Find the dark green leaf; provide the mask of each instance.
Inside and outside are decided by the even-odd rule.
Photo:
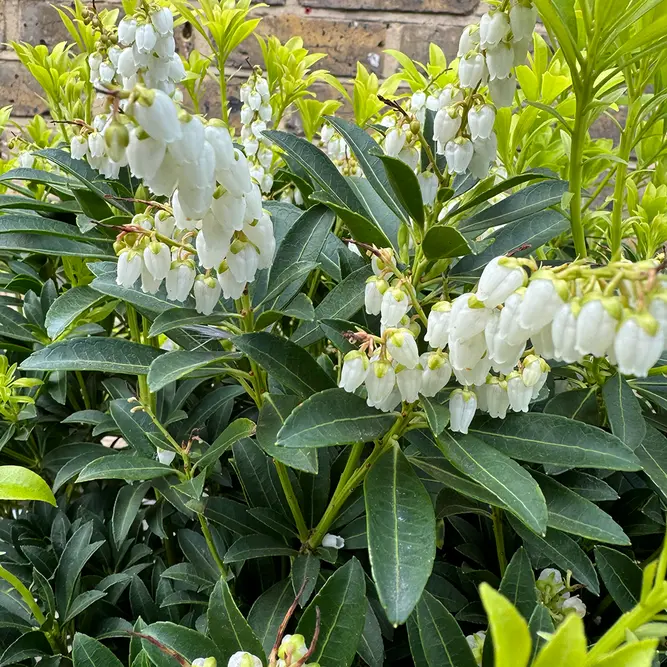
[[[646,430],[646,434],[642,443],[635,451],[645,473],[661,492],[663,498],[667,498],[667,438],[655,428],[647,425]]]
[[[262,644],[265,654],[269,655],[274,645],[279,627],[283,620],[295,597],[288,578],[274,585],[256,599],[248,615],[248,623]]]
[[[552,634],[555,630],[553,621],[549,610],[543,604],[538,603],[529,619],[529,628],[533,642],[533,648],[532,655],[534,659],[543,645],[548,641],[538,633],[545,633]]]
[[[388,178],[396,197],[406,211],[408,211],[410,216],[419,227],[423,228],[424,224],[424,208],[420,186],[416,176],[412,168],[402,160],[396,157],[381,154],[377,155],[384,165]]]
[[[239,610],[235,603],[226,581],[221,578],[217,583],[211,595],[207,613],[208,629],[209,634],[224,656],[229,656],[239,651],[246,651],[260,658],[264,664],[266,659],[262,645],[252,629]]]
[[[432,431],[437,436],[445,429],[449,422],[450,415],[448,406],[440,403],[436,397],[430,398],[422,396],[421,400],[427,420]]]
[[[309,661],[317,662],[328,667],[349,667],[353,660],[365,625],[365,583],[363,569],[357,560],[353,558],[335,572],[328,580],[306,609],[297,626],[296,632],[308,638],[312,638],[316,625],[316,609],[319,608],[321,616],[321,629],[316,651]]]
[[[320,570],[320,559],[309,553],[304,554],[300,554],[293,560],[291,574],[291,579],[295,597],[299,595],[299,603],[301,607],[305,607],[315,588]]]
[[[568,390],[558,394],[548,401],[543,409],[545,413],[558,415],[585,422],[595,426],[600,426],[599,410],[597,398],[597,387]]]
[[[642,570],[636,563],[625,555],[613,549],[602,546],[595,546],[595,562],[602,581],[610,594],[622,612],[629,612],[636,606],[640,598],[642,583]]]
[[[71,604],[67,615],[63,621],[63,624],[68,623],[99,600],[106,597],[107,593],[99,590],[93,590],[89,591],[85,591],[76,597]]]
[[[203,315],[199,313],[194,309],[186,308],[171,308],[160,313],[153,322],[148,334],[152,337],[171,331],[174,329],[196,325],[211,325],[220,324],[221,319],[229,317],[233,317],[236,313],[215,312],[210,315]]]
[[[61,370],[80,371],[97,371],[109,373],[119,373],[136,375],[148,373],[149,365],[163,352],[152,347],[119,338],[98,338],[92,337],[74,339],[58,342],[36,351],[21,364],[21,369],[28,370],[55,371]]]
[[[145,496],[150,484],[148,482],[134,486],[132,485],[127,485],[121,488],[116,498],[113,511],[111,522],[112,533],[116,547],[119,551],[128,534],[132,525],[136,519],[138,511]]]
[[[83,235],[76,226],[61,221],[32,214],[18,213],[6,213],[0,217],[0,234],[16,232],[42,234],[48,237],[55,237],[68,238],[86,244],[96,241],[110,243],[111,239],[95,234],[89,234]],[[106,256],[111,256],[110,252],[106,252]],[[26,197],[21,199],[26,201]]]
[[[456,467],[493,494],[514,514],[535,532],[544,534],[548,516],[546,503],[539,487],[532,477],[512,459],[472,435],[461,436],[445,430],[438,440],[446,456]]]
[[[368,406],[363,399],[342,389],[330,389],[315,394],[296,407],[287,418],[278,435],[277,445],[293,448],[319,447],[360,442],[367,442],[380,437],[392,426],[396,419],[396,413],[385,413]]]
[[[121,661],[116,658],[112,652],[102,644],[93,638],[81,633],[76,633],[72,647],[72,659],[74,667],[123,667]]]
[[[276,445],[277,435],[290,414],[300,402],[296,396],[273,394],[264,394],[256,436],[257,442],[268,455],[289,466],[308,473],[316,474],[318,470],[317,452],[312,449],[288,449]]]
[[[123,479],[129,481],[140,481],[162,477],[175,473],[175,470],[154,460],[134,455],[120,454],[116,456],[100,458],[88,464],[82,471],[77,479],[77,483],[101,479]]]
[[[240,418],[230,424],[217,438],[201,458],[194,464],[199,468],[203,468],[218,460],[223,453],[229,449],[239,440],[254,434],[256,426],[250,419]]]
[[[17,638],[14,642],[9,645],[0,658],[0,667],[6,667],[23,663],[27,660],[34,658],[43,658],[52,654],[52,649],[46,636],[38,630],[27,632]]]
[[[434,260],[448,258],[458,257],[470,254],[472,250],[466,239],[456,228],[443,225],[435,225],[428,230],[422,243],[422,249],[427,259]]]
[[[160,437],[160,433],[148,414],[143,411],[132,412],[132,408],[136,407],[136,403],[130,402],[126,399],[121,398],[110,401],[110,412],[112,417],[127,443],[141,456],[150,458],[156,454],[155,446],[151,440],[151,436]],[[163,449],[167,447],[165,442]]]
[[[234,339],[235,345],[280,382],[305,398],[312,394],[332,387],[334,383],[330,377],[304,349],[297,345],[276,335],[263,332],[241,335]]]
[[[592,475],[577,471],[570,471],[556,477],[558,481],[574,492],[593,502],[612,501],[619,499],[618,493],[608,484],[602,480]]]
[[[20,232],[0,233],[0,248],[14,253],[23,252],[37,253],[50,256],[54,256],[108,259],[113,257],[113,251],[102,248],[93,244],[52,235]]]
[[[271,556],[295,556],[297,552],[278,539],[263,535],[247,535],[239,538],[231,545],[224,557],[224,563],[230,563],[241,562],[246,560]]]
[[[357,197],[364,207],[368,218],[374,222],[382,231],[390,241],[394,249],[398,250],[398,232],[401,224],[401,220],[379,195],[367,179],[359,176],[350,176],[345,178],[352,188]]]
[[[357,653],[369,667],[382,667],[384,664],[384,644],[380,625],[369,602],[367,600],[365,623]]]
[[[195,351],[184,351],[178,350],[169,352],[158,357],[152,362],[148,374],[148,385],[152,392],[156,392],[173,382],[211,365],[216,364],[233,359],[239,356],[228,352],[211,352],[203,350]],[[214,368],[204,374],[213,375],[223,372],[221,368]],[[200,375],[195,373],[194,378]]]
[[[549,513],[548,525],[552,528],[593,540],[622,545],[630,545],[630,540],[619,525],[605,512],[592,503],[549,476],[534,471],[533,475],[538,482],[546,500]]]
[[[503,576],[499,591],[508,598],[526,619],[530,618],[537,604],[537,593],[534,575],[530,560],[524,548],[520,547],[514,554]]]
[[[563,533],[553,529],[548,529],[546,535],[542,537],[534,533],[519,521],[510,516],[509,520],[512,526],[526,545],[535,550],[563,571],[572,570],[574,579],[589,588],[595,595],[599,595],[599,585],[595,569],[587,556],[575,541]]]
[[[639,403],[632,390],[620,373],[616,374],[609,378],[602,388],[602,392],[612,433],[615,435],[631,449],[635,450],[642,442],[646,433],[646,424]]]
[[[226,656],[221,652],[214,642],[203,634],[187,627],[168,622],[156,622],[141,630],[141,634],[151,637],[163,645],[175,651],[191,662],[200,657],[214,657],[219,664],[223,665]],[[165,655],[158,647],[144,639],[142,643],[143,648],[149,655],[152,661],[164,659]],[[177,664],[173,661],[168,664]]]
[[[58,337],[71,324],[83,313],[94,305],[103,298],[97,291],[85,286],[80,287],[75,287],[61,294],[53,303],[46,314],[45,325],[48,334],[51,339]]]
[[[435,554],[435,517],[432,503],[428,493],[398,446],[387,452],[373,465],[364,482],[369,552],[373,575],[380,600],[390,622],[394,624],[404,623],[417,603],[430,576]]]
[[[514,458],[530,462],[570,467],[597,468],[628,471],[637,470],[640,466],[636,456],[615,436],[601,429],[562,416],[536,413],[516,413],[508,415],[505,420],[489,419],[481,420],[473,424],[471,431],[497,449]]]

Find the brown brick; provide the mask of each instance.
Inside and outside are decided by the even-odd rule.
[[[14,114],[18,116],[32,116],[38,113],[43,113],[47,111],[45,104],[39,97],[41,89],[19,61],[0,61],[0,98],[2,105],[6,104],[14,106]]]
[[[468,14],[474,11],[480,3],[480,0],[299,0],[300,4],[307,7],[318,8],[381,11],[389,10],[422,13]]]
[[[388,25],[382,22],[313,18],[284,14],[268,14],[260,24],[257,32],[263,36],[275,34],[283,43],[295,35],[303,36],[304,46],[312,52],[326,53],[327,57],[318,65],[326,68],[336,75],[355,75],[357,61],[362,61],[368,68],[381,73],[383,56]],[[247,67],[247,59],[253,64],[263,64],[261,52],[255,38],[249,38],[232,55],[227,65],[238,67]],[[369,62],[369,56],[378,63],[377,67],[372,67]]]
[[[427,62],[429,58],[429,44],[433,42],[442,48],[448,61],[456,57],[460,37],[463,26],[456,25],[405,24],[401,28],[400,50],[416,60],[422,62]]]

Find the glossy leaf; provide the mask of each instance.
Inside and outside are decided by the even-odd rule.
[[[595,468],[630,471],[639,469],[640,464],[633,452],[615,436],[601,429],[565,417],[531,412],[510,414],[503,420],[489,418],[474,423],[470,431],[508,456],[524,461],[568,467]]]
[[[205,468],[219,459],[222,454],[233,446],[238,441],[243,438],[249,437],[255,433],[256,425],[248,419],[240,418],[230,424],[215,440],[200,459],[196,461],[195,465],[199,468]]]
[[[642,579],[642,571],[635,561],[620,552],[604,546],[595,546],[595,561],[600,577],[612,598],[623,612],[630,612],[637,604],[641,593]]]
[[[52,340],[57,337],[84,312],[93,306],[103,298],[100,293],[87,286],[75,287],[61,294],[53,303],[46,314],[45,325],[49,336]]]
[[[430,576],[435,554],[435,517],[432,503],[428,493],[398,446],[394,446],[375,463],[367,475],[364,484],[369,552],[373,576],[380,600],[390,622],[400,624],[405,622],[417,603]]]
[[[567,667],[586,664],[587,643],[582,619],[576,614],[571,613],[567,615],[552,637],[541,650],[534,663],[534,667]]]
[[[661,492],[663,498],[667,498],[667,438],[660,432],[652,426],[647,425],[646,430],[646,434],[642,443],[635,451],[645,473]]]
[[[116,547],[120,550],[122,544],[129,532],[132,525],[136,519],[138,511],[150,485],[146,482],[135,486],[131,485],[127,485],[121,488],[118,494],[114,505],[111,523],[112,533]]]
[[[612,433],[627,445],[630,449],[635,450],[642,442],[646,433],[646,424],[638,401],[632,390],[620,373],[617,373],[607,380],[602,389],[602,393]]]
[[[535,579],[529,556],[522,546],[513,555],[502,578],[499,590],[520,612],[526,620],[530,618],[537,604],[537,590],[535,584]]]
[[[291,579],[293,591],[295,596],[299,595],[299,603],[301,607],[305,607],[313,592],[316,586],[320,570],[320,560],[313,554],[305,553],[307,554],[299,554],[294,560],[292,564]]]
[[[140,633],[156,640],[161,644],[176,652],[191,662],[200,657],[214,657],[219,664],[224,664],[224,654],[212,640],[202,633],[187,627],[168,622],[156,622],[143,629]],[[143,639],[142,644],[144,650],[149,654],[152,662],[164,660],[165,654],[155,644]]]
[[[148,372],[148,385],[152,392],[156,392],[173,382],[194,373],[194,377],[198,376],[197,371],[212,365],[217,364],[234,359],[236,355],[232,353],[222,351],[218,352],[211,352],[203,350],[195,351],[185,351],[177,350],[168,352],[158,357],[152,362]],[[223,371],[220,367],[205,371],[205,375],[214,375]]]
[[[264,535],[249,535],[240,537],[229,548],[224,558],[224,563],[234,563],[256,558],[261,558],[271,556],[294,556],[297,552],[293,549],[285,545],[285,543],[274,538]]]
[[[72,646],[72,659],[74,667],[122,667],[121,661],[106,647],[98,641],[88,636],[81,633],[76,633]]]
[[[382,667],[384,664],[384,644],[380,625],[368,600],[366,606],[366,614],[364,626],[357,653],[369,667]]]
[[[360,442],[367,442],[380,437],[386,433],[396,420],[396,413],[386,413],[368,406],[364,400],[353,394],[337,388],[316,393],[295,408],[287,418],[278,434],[277,445],[292,448],[319,447]]]
[[[456,228],[444,225],[435,225],[428,230],[423,240],[422,245],[423,252],[427,259],[434,260],[464,256],[470,254],[472,250],[468,242],[462,234]]]
[[[120,454],[116,456],[103,457],[93,461],[84,468],[79,475],[77,482],[82,483],[88,481],[103,479],[123,479],[129,481],[140,481],[162,477],[175,473],[174,469],[160,463],[156,460],[133,455]]]
[[[423,228],[424,224],[424,208],[420,186],[416,176],[412,168],[399,158],[382,154],[378,156],[385,167],[389,182],[399,202],[418,226]]]
[[[248,615],[248,623],[261,643],[265,654],[269,655],[274,645],[278,630],[295,597],[289,578],[275,584],[256,599]]]
[[[46,482],[38,475],[34,472],[24,467],[10,465],[0,466],[0,499],[5,500],[30,500],[46,502],[54,506],[56,505],[56,500],[51,490]]]

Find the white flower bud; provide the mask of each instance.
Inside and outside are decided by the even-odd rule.
[[[623,313],[622,305],[618,299],[613,297],[594,297],[589,300],[585,301],[577,318],[575,349],[582,356],[589,354],[598,357],[604,357],[607,351],[612,348],[616,330]]]
[[[498,79],[504,80],[508,78],[514,63],[514,53],[511,46],[502,41],[501,43],[490,49],[486,53],[486,63],[491,81]]]
[[[116,283],[128,289],[133,287],[136,281],[141,274],[143,264],[141,255],[135,251],[131,250],[126,250],[120,253],[118,260]]]
[[[230,657],[227,667],[262,667],[262,663],[259,658],[249,653],[242,651],[238,651]]]
[[[480,84],[487,74],[486,63],[483,55],[479,53],[471,53],[462,58],[459,64],[459,77],[462,88],[475,88]]]
[[[427,97],[425,91],[417,91],[411,96],[410,105],[410,109],[412,113],[416,113],[422,110],[425,106]]]
[[[206,277],[200,274],[196,279],[194,285],[194,292],[196,304],[196,310],[200,313],[206,315],[210,315],[213,311],[218,302],[220,296],[221,288],[218,282],[210,276]]]
[[[322,539],[322,546],[328,548],[340,549],[344,548],[345,542],[343,538],[337,535],[327,533]]]
[[[126,46],[131,46],[134,42],[137,29],[137,23],[135,19],[127,16],[120,21],[118,28],[118,38],[121,45]]]
[[[171,143],[180,139],[182,135],[176,107],[170,97],[165,93],[159,90],[149,90],[142,92],[136,103],[132,106],[133,112],[139,124],[149,136],[156,140]]]
[[[375,276],[371,276],[367,281],[365,287],[365,309],[367,313],[374,315],[380,315],[384,292],[388,289],[388,285],[385,280],[380,279]]]
[[[456,108],[452,107],[444,107],[439,110],[434,118],[433,133],[434,139],[443,146],[456,137],[461,125],[462,119]]]
[[[449,427],[451,431],[466,434],[474,416],[477,408],[477,401],[475,393],[469,390],[456,389],[452,393],[449,400],[450,420]]]
[[[168,466],[172,463],[176,456],[176,452],[169,450],[157,448],[157,459],[160,464]]]
[[[484,104],[478,107],[473,107],[468,113],[467,119],[472,139],[488,139],[492,133],[495,120],[495,111],[489,104]]]
[[[518,40],[531,39],[536,24],[538,13],[537,8],[530,4],[516,3],[510,9],[509,14],[509,18],[514,40]]]
[[[478,25],[467,25],[461,33],[457,55],[458,58],[461,58],[469,52],[474,50],[479,44],[480,34]]]
[[[479,29],[479,37],[481,46],[485,49],[497,44],[507,36],[510,31],[510,21],[507,15],[501,11],[493,11],[485,13],[481,18]]]
[[[174,217],[164,210],[158,210],[154,217],[154,226],[157,233],[170,238],[175,228],[175,221]]]
[[[429,397],[433,397],[445,387],[451,378],[452,368],[447,355],[440,352],[427,352],[420,356],[420,364],[423,369],[420,393],[424,396]]]
[[[368,372],[369,364],[368,358],[364,352],[357,350],[352,350],[345,355],[340,380],[338,386],[344,389],[348,392],[353,393],[365,380]]]
[[[572,596],[562,602],[561,606],[561,610],[564,612],[575,613],[579,618],[583,618],[586,614],[587,609],[585,603],[581,600],[579,596]]]
[[[624,320],[616,335],[614,346],[614,350],[618,367],[621,373],[638,377],[645,377],[658,360],[663,350],[664,340],[664,333],[658,321],[648,312],[634,314]]]
[[[410,300],[405,292],[399,288],[390,288],[385,291],[382,298],[381,309],[381,320],[385,327],[393,327],[398,325],[402,317],[407,313],[411,306]]]
[[[527,275],[521,266],[515,259],[502,256],[493,259],[487,264],[480,278],[477,291],[477,298],[488,308],[494,308],[502,303],[513,293],[527,282]]]
[[[167,297],[171,300],[182,302],[187,299],[194,284],[196,274],[194,266],[190,261],[184,262],[173,262],[166,278]]]
[[[392,358],[398,363],[409,369],[415,368],[419,361],[419,354],[414,336],[409,329],[397,329],[387,337],[387,349]]]
[[[440,301],[435,304],[429,313],[427,325],[427,330],[424,339],[432,348],[442,348],[446,347],[449,341],[449,335],[450,329],[452,304],[447,301]]]
[[[365,382],[368,395],[367,403],[372,407],[379,407],[391,394],[395,384],[395,373],[390,362],[383,360],[376,360],[371,362]]]
[[[445,147],[445,156],[448,170],[454,174],[463,174],[468,168],[474,155],[474,149],[471,140],[465,137],[460,137],[448,142]]]
[[[488,82],[489,92],[494,104],[498,108],[509,107],[513,104],[516,87],[516,79],[512,73],[505,78],[498,78],[492,79]]]

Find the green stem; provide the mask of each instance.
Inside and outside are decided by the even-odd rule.
[[[222,110],[221,113],[222,120],[227,124],[229,120],[227,97],[227,85],[225,73],[225,59],[222,58],[222,52],[219,52],[218,56],[219,80],[221,103]]]
[[[3,567],[0,565],[0,577],[6,580],[21,596],[31,611],[36,620],[40,626],[44,625],[46,619],[35,601],[33,596],[23,583],[14,575]]]
[[[588,115],[584,110],[587,104],[586,100],[578,97],[571,148],[569,178],[569,185],[572,196],[570,203],[570,210],[571,228],[576,252],[579,258],[587,257],[587,251],[585,235],[582,217],[582,192],[583,156],[586,137],[588,129]]]
[[[127,319],[130,331],[130,336],[133,341],[142,344],[142,339],[141,332],[138,320],[138,314],[133,306],[126,304]],[[139,392],[139,399],[144,406],[152,407],[152,396],[149,389],[146,375],[141,374],[137,376]]]
[[[503,528],[503,511],[499,508],[493,506],[492,513],[493,529],[495,540],[499,567],[501,576],[504,575],[507,565],[507,559],[505,547]]]
[[[223,578],[227,579],[227,571],[222,559],[219,554],[214,542],[210,529],[206,520],[202,514],[198,514],[199,522],[209,550]]]
[[[79,371],[75,371],[75,375],[79,384],[82,396],[84,403],[86,409],[91,409],[92,405],[90,399],[84,379],[82,373]]]
[[[308,529],[291,482],[289,478],[287,467],[282,463],[274,459],[275,466],[279,479],[294,519],[301,542],[304,543],[308,540]]]

